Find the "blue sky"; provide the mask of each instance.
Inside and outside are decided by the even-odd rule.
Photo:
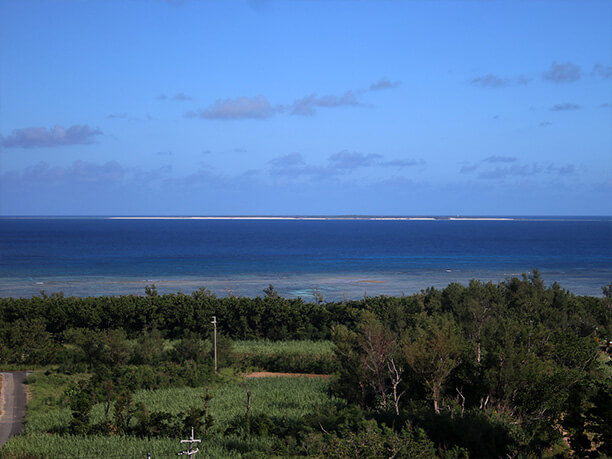
[[[0,215],[227,215],[362,214],[385,215],[612,215],[612,1],[264,1],[131,1],[1,0],[0,13]]]

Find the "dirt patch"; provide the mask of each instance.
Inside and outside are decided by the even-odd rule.
[[[0,372],[0,416],[2,416],[3,412],[3,404],[4,406],[3,399],[3,395],[2,397],[3,389],[3,376]]]
[[[268,372],[264,371],[258,371],[260,372],[255,372],[245,375],[245,377],[250,379],[261,378],[270,378],[279,377],[284,378],[297,377],[318,378],[325,379],[329,379],[332,375],[312,374],[292,373]]]

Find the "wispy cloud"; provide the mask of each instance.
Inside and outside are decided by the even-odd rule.
[[[349,106],[368,106],[359,100],[360,96],[368,92],[384,90],[396,88],[400,85],[400,81],[391,81],[385,77],[376,82],[371,84],[366,88],[355,89],[346,91],[341,95],[330,95],[320,96],[313,94],[295,100],[289,107],[289,114],[294,115],[311,116],[316,114],[316,108],[333,108]]]
[[[564,103],[560,104],[556,104],[549,108],[549,111],[568,111],[579,110],[583,107],[582,106],[574,103]]]
[[[31,127],[13,130],[8,136],[4,137],[0,136],[0,145],[5,148],[47,148],[72,145],[83,145],[93,143],[94,137],[103,134],[99,129],[93,129],[86,125],[74,125],[68,128],[57,126],[51,129],[43,127]]]
[[[116,161],[109,161],[101,164],[78,160],[67,166],[52,166],[45,162],[41,162],[18,171],[8,171],[0,176],[0,180],[4,183],[21,186],[25,185],[46,187],[51,186],[111,186],[125,184],[145,185],[166,178],[172,167],[168,165],[150,170],[135,168],[126,168]]]
[[[251,177],[255,177],[261,174],[261,171],[257,169],[249,169],[242,174],[242,177],[246,177],[247,178]]]
[[[194,98],[181,92],[180,92],[170,97],[165,94],[160,94],[162,95],[157,96],[157,99],[163,101],[167,100],[184,101],[189,101],[194,100]]]
[[[395,167],[400,168],[411,167],[415,167],[419,166],[422,167],[426,165],[426,162],[422,159],[409,159],[405,160],[394,160],[379,162],[378,165],[386,167]]]
[[[305,162],[301,154],[295,152],[280,157],[274,158],[268,162],[274,167],[280,167],[278,168],[286,167],[299,166],[305,164]]]
[[[521,86],[528,84],[529,80],[527,77],[523,76],[514,77],[510,78],[505,78],[499,77],[493,74],[487,74],[480,77],[473,78],[470,82],[472,85],[485,88],[499,88]]]
[[[183,93],[177,93],[177,94],[173,96],[173,100],[182,101],[190,101],[194,99],[192,96],[189,96]]]
[[[269,172],[273,177],[280,177],[294,179],[306,176],[312,179],[319,180],[338,174],[338,171],[328,165],[324,166],[320,166],[307,164],[301,154],[295,152],[271,160],[269,163],[270,167]]]
[[[459,172],[463,174],[468,174],[473,172],[480,166],[477,164],[463,164]]]
[[[554,83],[568,83],[578,81],[581,77],[581,72],[580,67],[570,62],[562,63],[553,62],[548,70],[542,73],[543,79]]]
[[[384,161],[384,157],[379,154],[367,154],[345,150],[340,151],[340,152],[330,155],[325,165],[318,165],[308,164],[300,153],[293,153],[279,157],[269,161],[270,169],[270,174],[274,176],[287,176],[291,177],[308,176],[314,179],[322,179],[336,176],[347,175],[358,169],[374,167],[394,167],[399,169],[407,167],[425,166],[425,161],[413,159],[395,160]]]
[[[260,95],[254,97],[240,97],[236,99],[219,99],[207,109],[188,113],[187,117],[207,119],[210,120],[228,120],[251,119],[265,119],[274,115],[279,110],[273,107],[264,96]]]
[[[368,90],[373,91],[388,89],[392,89],[397,87],[401,84],[398,80],[393,82],[386,78],[382,78],[368,87]]]
[[[185,176],[167,178],[163,181],[165,185],[174,186],[191,186],[196,185],[209,184],[214,181],[218,181],[222,178],[213,174],[210,170],[204,169],[200,169],[190,174]]]
[[[575,173],[576,168],[574,164],[559,165],[549,164],[546,168],[546,173],[550,174],[559,175],[570,175]]]
[[[608,193],[612,192],[612,178],[611,178],[595,184],[594,185],[593,187],[595,191],[600,192]]]
[[[518,158],[514,157],[506,156],[493,155],[488,157],[481,160],[482,162],[489,163],[509,163],[516,162]]]
[[[326,172],[324,168],[308,165],[300,153],[294,152],[273,159],[268,162],[270,166],[270,174],[274,176],[284,176],[297,177],[305,175],[324,175]]]
[[[106,116],[107,119],[127,119],[128,117],[127,113],[121,112],[123,113],[112,113]]]
[[[552,122],[548,121],[543,121],[539,123],[539,126],[544,127],[546,127],[552,125]]]
[[[340,96],[331,95],[319,96],[312,94],[296,100],[291,104],[290,113],[292,115],[313,116],[316,112],[316,108],[335,108],[345,106],[359,106],[364,104],[359,102],[355,93],[351,91],[348,91]]]
[[[595,64],[593,68],[592,75],[601,77],[607,79],[608,79],[612,78],[612,66],[607,66],[600,64]]]
[[[342,107],[349,107],[370,106],[359,99],[367,92],[396,88],[401,83],[384,78],[364,88],[348,90],[339,95],[332,94],[320,95],[314,93],[295,99],[292,103],[272,105],[265,96],[261,95],[254,97],[241,97],[234,99],[219,99],[207,109],[188,112],[185,116],[193,118],[224,120],[253,119],[266,119],[280,113],[298,116],[314,116],[319,109],[330,109]]]
[[[140,185],[148,185],[152,183],[167,179],[168,175],[172,170],[172,165],[164,165],[155,169],[149,170],[138,169],[124,170],[127,175],[127,179],[133,183]]]
[[[344,150],[330,156],[328,160],[331,164],[331,168],[341,171],[353,170],[362,167],[368,167],[373,165],[383,157],[379,154],[366,154]]]
[[[77,160],[72,163],[72,165],[64,167],[60,166],[51,166],[45,162],[41,162],[35,165],[27,167],[21,172],[14,171],[5,173],[3,177],[4,180],[20,181],[29,181],[38,185],[43,184],[51,184],[59,182],[81,184],[86,183],[90,184],[97,183],[116,183],[121,181],[125,175],[125,170],[117,161],[112,161],[102,164],[98,164]]]
[[[523,177],[533,175],[542,172],[542,168],[535,164],[527,164],[523,165],[515,165],[507,167],[498,167],[494,169],[479,172],[478,178],[485,179],[495,179],[504,178],[510,176],[516,176]]]
[[[479,179],[500,179],[512,177],[525,177],[544,174],[548,175],[565,176],[574,174],[576,169],[573,164],[560,165],[552,163],[519,163],[517,158],[508,156],[490,156],[476,163],[464,163],[459,172],[462,174],[471,174],[479,171],[476,177]]]

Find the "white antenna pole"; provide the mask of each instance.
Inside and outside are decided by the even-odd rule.
[[[194,451],[192,449],[194,443],[199,443],[202,441],[198,439],[195,439],[194,434],[194,429],[192,426],[191,432],[191,436],[189,439],[185,440],[180,440],[180,443],[189,443],[189,449],[186,451],[181,452],[176,455],[187,455],[191,457],[192,456],[196,454],[199,450],[197,447]]]

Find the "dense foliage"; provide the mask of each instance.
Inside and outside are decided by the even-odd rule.
[[[122,329],[130,336],[135,336],[145,329],[160,329],[167,338],[179,338],[187,331],[197,332],[205,340],[212,335],[211,316],[216,315],[221,330],[232,339],[245,339],[266,338],[272,340],[305,339],[330,339],[332,327],[337,323],[352,327],[360,317],[360,311],[367,310],[374,312],[379,318],[397,327],[413,314],[421,312],[433,313],[452,312],[463,319],[478,312],[469,310],[489,303],[501,308],[522,309],[525,318],[530,314],[535,315],[547,324],[553,322],[559,327],[572,330],[579,336],[592,335],[598,326],[600,334],[612,335],[609,309],[610,287],[603,288],[608,294],[607,299],[574,295],[555,284],[546,289],[536,270],[531,280],[513,278],[499,284],[474,282],[468,287],[458,284],[451,284],[443,290],[431,288],[410,296],[394,297],[368,297],[357,301],[307,303],[300,299],[289,299],[268,295],[263,298],[232,297],[218,298],[206,289],[199,289],[190,295],[182,294],[158,295],[154,286],[147,288],[145,296],[65,297],[62,293],[44,294],[27,298],[0,298],[0,327],[3,343],[12,344],[15,340],[14,334],[23,335],[15,329],[27,330],[32,334],[50,333],[55,336],[71,328],[79,328],[97,330]]]
[[[190,295],[158,295],[154,287],[148,287],[145,296],[69,298],[59,294],[0,300],[0,363],[7,365],[53,365],[59,375],[82,375],[64,391],[63,399],[70,409],[70,419],[57,434],[161,438],[181,436],[191,426],[208,438],[260,438],[270,442],[266,448],[251,446],[246,451],[338,457],[511,457],[559,454],[597,457],[611,452],[612,374],[606,339],[612,335],[612,285],[605,287],[602,298],[576,296],[555,284],[547,288],[536,272],[496,284],[473,281],[468,285],[452,284],[441,290],[431,288],[410,296],[365,298],[359,301],[310,303],[278,297],[272,285],[265,289],[265,298],[217,298],[204,288]],[[330,398],[317,411],[290,421],[265,413],[250,413],[250,392],[246,387],[245,413],[229,420],[222,429],[215,425],[206,399],[182,412],[156,411],[137,401],[137,391],[224,384],[213,371],[211,316],[217,316],[220,367],[257,367],[271,371],[335,374],[329,386]],[[231,340],[252,340],[236,346],[233,353]],[[307,340],[334,340],[318,346]],[[280,340],[295,340],[284,346]]]

